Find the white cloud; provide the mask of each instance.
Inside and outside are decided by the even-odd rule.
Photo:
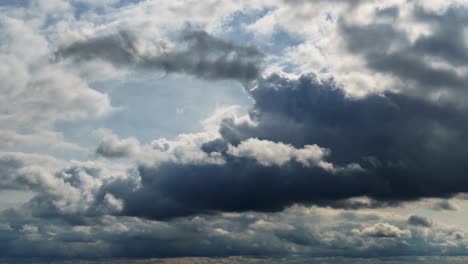
[[[98,129],[97,133],[100,139],[100,142],[96,150],[96,153],[104,157],[115,158],[130,157],[139,154],[140,150],[140,145],[139,141],[135,138],[119,139],[112,131],[105,129]]]
[[[320,166],[327,167],[332,165],[323,161],[323,158],[329,154],[329,151],[316,145],[306,145],[303,149],[298,149],[288,144],[280,143],[282,142],[277,143],[265,140],[260,140],[255,138],[251,138],[242,142],[237,146],[229,146],[228,154],[238,157],[247,157],[256,159],[261,165],[268,166],[275,165],[279,166],[283,165],[287,162],[294,160],[300,163],[304,166]]]
[[[363,228],[360,232],[360,235],[381,238],[401,238],[406,239],[411,238],[412,234],[410,230],[402,230],[399,228],[393,225],[386,223],[377,223],[377,224]]]

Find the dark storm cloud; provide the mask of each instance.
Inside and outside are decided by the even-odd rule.
[[[416,7],[413,15],[415,20],[428,24],[432,33],[420,36],[414,41],[410,40],[409,36],[390,23],[377,22],[366,25],[354,25],[346,23],[344,19],[340,19],[340,29],[343,34],[345,42],[349,51],[363,56],[367,63],[368,67],[376,71],[390,74],[404,81],[414,82],[420,94],[434,89],[447,88],[461,92],[466,88],[468,79],[451,68],[442,68],[434,66],[427,58],[433,58],[438,61],[442,61],[454,67],[468,66],[468,51],[464,35],[464,28],[468,21],[467,10],[463,8],[457,9],[451,8],[442,14],[434,14]],[[379,14],[388,14],[397,19],[399,10],[396,6],[391,9],[383,10]]]
[[[125,208],[123,214],[137,216],[161,219],[200,213],[206,213],[224,211],[279,211],[294,203],[308,203],[313,201],[330,200],[363,194],[365,188],[360,186],[359,181],[367,182],[360,177],[354,176],[331,175],[320,169],[307,169],[298,164],[292,163],[282,168],[261,166],[255,161],[244,159],[233,158],[224,165],[195,165],[165,164],[156,169],[140,167],[140,173],[142,181],[142,188],[134,192],[127,190],[123,195],[113,191],[113,187],[119,190],[123,186],[113,186],[107,191],[123,198],[125,202]],[[155,201],[149,204],[145,201]],[[350,188],[343,188],[346,184]]]
[[[250,114],[256,126],[225,119],[220,130],[222,138],[202,145],[203,152],[218,152],[225,160],[225,164],[199,164],[164,162],[156,167],[140,166],[141,188],[136,189],[124,181],[117,181],[104,186],[100,191],[100,196],[109,193],[124,201],[125,207],[121,213],[125,215],[162,219],[201,213],[209,213],[223,211],[278,211],[297,203],[353,209],[396,205],[400,202],[428,197],[449,197],[458,193],[467,191],[468,181],[464,174],[467,170],[468,146],[463,139],[468,132],[465,112],[452,107],[401,94],[389,93],[357,99],[348,98],[332,80],[319,80],[314,76],[303,76],[296,80],[273,75],[266,79],[258,80],[258,86],[249,92],[255,102]],[[235,156],[227,150],[229,144],[235,146],[251,138],[291,144],[298,149],[311,144],[332,150],[326,161],[343,168],[352,163],[358,163],[362,169],[332,172],[317,166],[308,167],[292,159],[282,165],[262,165],[255,158]],[[346,199],[365,195],[372,199],[369,203]]]
[[[223,210],[266,210],[265,204],[272,202],[280,205],[286,202],[272,196],[292,195],[295,200],[294,191],[306,192],[292,185],[301,185],[313,193],[319,193],[320,177],[327,187],[330,183],[324,177],[340,178],[350,175],[312,174],[320,169],[299,170],[297,164],[282,165],[290,168],[285,171],[279,166],[262,167],[252,160],[237,160],[226,153],[238,166],[229,165],[224,174],[205,174],[198,172],[202,166],[207,171],[210,166],[193,165],[189,166],[173,163],[166,164],[160,169],[141,167],[139,175],[129,173],[128,177],[111,179],[107,173],[94,166],[71,167],[57,173],[56,177],[67,186],[63,192],[46,192],[36,188],[38,194],[29,202],[17,209],[10,209],[0,213],[0,257],[28,258],[33,257],[45,258],[160,257],[202,256],[213,257],[244,255],[263,257],[318,256],[382,256],[423,254],[429,250],[434,253],[457,254],[465,250],[463,233],[452,229],[441,230],[429,229],[427,234],[408,229],[405,225],[410,223],[395,223],[390,219],[384,219],[389,223],[377,223],[383,220],[381,216],[350,211],[336,215],[321,214],[321,208],[314,212],[308,212],[311,208],[295,207],[273,214],[250,212],[243,214],[200,214],[204,212]],[[117,199],[122,199],[129,208],[119,211],[105,200],[110,192]],[[174,218],[163,222],[124,216],[125,214],[163,219],[189,214],[198,214],[194,216]],[[300,174],[296,177],[295,172],[306,174],[309,178],[318,177],[313,189]],[[91,181],[104,177],[101,188]],[[264,183],[273,176],[271,192]],[[242,166],[247,166],[245,175],[239,175]],[[280,179],[274,174],[274,170],[283,171]],[[443,246],[448,240],[452,244],[448,249]],[[344,186],[338,186],[338,191],[346,191]],[[263,176],[259,177],[260,168],[264,168]],[[220,171],[223,165],[217,165],[215,171]],[[167,173],[175,167],[180,167],[173,173]],[[280,188],[279,183],[290,186]],[[238,175],[228,175],[229,171]],[[325,220],[326,226],[320,226]]]
[[[332,151],[328,161],[337,164],[346,164],[358,161],[367,172],[357,176],[360,180],[359,188],[364,188],[364,194],[377,199],[390,200],[414,199],[427,196],[446,196],[465,191],[466,149],[463,138],[468,132],[465,113],[450,106],[438,104],[402,94],[387,93],[383,95],[373,95],[360,99],[350,99],[331,81],[318,81],[312,76],[303,76],[297,80],[289,80],[275,75],[259,83],[259,87],[250,92],[256,103],[250,114],[257,124],[255,127],[227,125],[220,129],[226,141],[234,144],[252,137],[279,142],[287,142],[297,146],[314,143]],[[350,188],[346,191],[360,193],[356,189]]]
[[[121,31],[117,33],[93,37],[82,41],[78,41],[66,46],[61,47],[56,53],[57,58],[72,58],[78,61],[83,61],[95,59],[101,59],[112,63],[117,66],[135,66],[150,70],[157,70],[169,73],[184,73],[207,79],[234,79],[242,81],[249,81],[257,78],[260,72],[260,65],[263,54],[255,47],[235,43],[216,38],[203,31],[191,31],[185,30],[176,42],[176,48],[169,51],[165,50],[157,54],[142,53],[138,46],[138,38],[134,33],[127,31]]]
[[[417,226],[428,227],[432,227],[432,225],[431,221],[424,217],[416,215],[410,215],[408,219],[408,224],[410,225]]]
[[[249,113],[256,125],[238,124],[231,120],[224,120],[220,132],[223,138],[203,144],[202,150],[208,153],[215,152],[223,157],[225,164],[199,164],[164,162],[156,167],[140,166],[141,188],[135,188],[123,180],[103,185],[98,194],[101,200],[108,192],[125,203],[122,215],[164,219],[195,214],[225,211],[278,211],[294,204],[314,204],[351,209],[396,204],[401,201],[414,200],[426,197],[448,197],[468,190],[468,180],[465,176],[467,169],[468,145],[464,139],[468,133],[466,113],[452,106],[421,99],[424,91],[447,87],[454,91],[459,91],[466,87],[467,79],[450,70],[435,68],[422,58],[426,53],[457,65],[457,54],[463,51],[464,45],[460,39],[445,38],[446,28],[453,26],[459,29],[464,22],[451,10],[442,16],[416,11],[417,19],[435,24],[436,30],[412,43],[406,33],[397,30],[392,24],[376,23],[365,26],[348,25],[342,20],[340,25],[350,52],[363,55],[370,68],[416,83],[416,92],[373,94],[363,98],[350,98],[331,80],[319,80],[314,76],[304,75],[296,80],[275,75],[257,79],[257,86],[248,90],[255,104]],[[141,56],[133,35],[126,33],[99,37],[75,43],[58,51],[58,55],[83,60],[97,57],[119,65],[133,65],[173,72],[183,72],[210,79],[227,78],[250,80],[258,76],[257,61],[250,58],[259,58],[260,54],[256,49],[217,39],[201,31],[184,33],[180,39],[187,47],[155,56]],[[289,144],[299,149],[312,144],[332,150],[326,161],[342,168],[357,162],[362,169],[346,172],[332,172],[319,167],[307,167],[293,159],[280,166],[260,164],[255,158],[234,156],[227,151],[229,144],[235,146],[251,138]],[[367,196],[375,201],[370,203],[349,202],[348,198]],[[383,11],[387,15],[398,16],[398,9]],[[452,53],[443,51],[453,48]]]
[[[380,95],[372,95],[359,99],[346,97],[342,89],[331,80],[318,80],[314,75],[304,75],[297,79],[288,79],[275,74],[265,79],[259,79],[255,88],[248,91],[255,102],[250,114],[255,126],[227,119],[222,122],[220,130],[221,138],[201,145],[201,150],[208,153],[216,153],[225,163],[181,162],[174,160],[164,161],[156,166],[141,165],[135,175],[104,182],[91,192],[93,198],[82,202],[88,207],[68,214],[55,202],[68,194],[46,193],[35,197],[29,204],[30,210],[40,217],[73,217],[78,214],[92,216],[107,214],[163,219],[206,213],[255,211],[274,212],[295,204],[312,204],[337,208],[355,209],[397,205],[401,201],[415,200],[426,197],[448,197],[467,190],[468,180],[465,176],[467,169],[468,146],[463,139],[468,133],[466,112],[448,105],[435,103],[403,94],[387,93]],[[250,139],[255,139],[259,142],[280,142],[291,144],[290,148],[306,151],[305,146],[315,144],[332,152],[322,160],[333,164],[333,170],[315,165],[307,166],[299,160],[287,157],[284,163],[260,163],[262,150],[268,145],[256,144],[254,150],[260,152],[245,156],[233,154],[230,148],[238,147]],[[78,195],[88,194],[87,179],[96,177],[96,171],[74,170],[58,174],[65,183],[77,189]],[[371,201],[347,200],[350,198],[368,196]],[[278,152],[272,158],[291,154]],[[354,169],[344,169],[355,162]],[[267,153],[275,150],[265,149]],[[31,179],[32,184],[38,180]]]

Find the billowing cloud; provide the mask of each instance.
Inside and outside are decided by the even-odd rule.
[[[401,230],[397,227],[387,223],[377,223],[375,225],[363,228],[360,232],[361,235],[374,237],[379,238],[411,238],[411,231],[409,230]]]
[[[155,140],[153,149],[140,151],[139,157],[145,160],[138,168],[139,185],[135,185],[133,177],[103,184],[94,195],[100,202],[107,193],[123,201],[122,215],[162,219],[205,213],[254,210],[261,211],[278,211],[294,204],[314,204],[333,207],[357,208],[386,206],[427,197],[447,197],[466,191],[464,181],[464,154],[467,148],[458,140],[467,129],[463,122],[463,111],[448,105],[436,104],[426,100],[402,94],[389,93],[357,99],[346,97],[342,89],[336,86],[332,80],[320,80],[310,75],[294,79],[273,75],[265,79],[258,81],[258,85],[249,91],[255,102],[249,120],[237,121],[228,117],[219,120],[218,135],[213,131],[183,136],[177,141]],[[111,147],[127,155],[129,147],[137,144],[126,144],[115,137]],[[369,197],[370,201],[352,200],[359,197]]]
[[[331,165],[321,161],[329,152],[325,149],[320,148],[316,145],[307,145],[302,149],[296,149],[290,145],[288,145],[281,143],[277,143],[252,138],[242,142],[237,147],[230,146],[226,152],[235,157],[255,158],[260,164],[267,166],[276,165],[280,166],[292,160],[294,160],[306,167],[314,165],[317,166],[322,166],[325,168],[331,168]]]
[[[127,157],[138,154],[140,150],[140,145],[137,139],[133,138],[123,139],[119,139],[115,134],[108,130],[102,129],[97,131],[100,138],[100,142],[96,150],[96,154],[100,155],[104,157],[112,158],[116,158]]]
[[[333,81],[319,80],[313,76],[303,76],[297,79],[273,75],[259,83],[250,93],[255,101],[251,116],[256,125],[252,126],[232,125],[227,119],[219,131],[228,143],[236,145],[252,137],[277,142],[286,142],[294,146],[299,147],[309,144],[316,144],[331,151],[328,161],[334,164],[346,164],[357,163],[365,170],[348,177],[357,177],[360,184],[346,189],[349,196],[366,195],[378,199],[399,200],[414,199],[433,196],[443,197],[466,191],[459,183],[464,180],[464,148],[460,136],[468,131],[463,121],[464,111],[448,105],[434,103],[408,95],[388,92],[359,99],[347,98],[341,88],[336,86]],[[339,181],[333,184],[334,188],[341,186]],[[326,189],[327,184],[323,181],[321,186]]]
[[[467,95],[465,91],[467,80],[464,73],[467,69],[466,58],[467,45],[464,36],[464,26],[467,22],[466,13],[466,7],[458,7],[449,5],[444,9],[437,12],[420,4],[415,4],[412,8],[406,9],[402,6],[394,5],[375,13],[373,17],[364,22],[358,19],[347,19],[343,16],[339,22],[339,29],[343,37],[343,43],[352,54],[360,56],[364,61],[368,68],[374,72],[388,75],[398,80],[398,84],[394,84],[394,89],[402,90],[415,96],[425,97],[433,100],[455,102],[460,105],[464,105],[458,97]],[[399,24],[407,20],[413,22],[410,30]],[[403,12],[404,18],[398,17]]]

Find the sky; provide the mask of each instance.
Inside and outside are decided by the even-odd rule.
[[[139,0],[0,0],[0,225],[0,261],[11,263],[68,263],[84,259],[94,263],[360,263],[466,263],[468,256],[468,145],[468,2],[461,0],[349,0],[235,0]]]

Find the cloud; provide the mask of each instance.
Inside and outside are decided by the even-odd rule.
[[[110,62],[114,65],[128,67],[135,66],[150,70],[157,70],[169,73],[183,73],[206,79],[233,79],[245,82],[253,80],[259,76],[262,54],[257,48],[216,38],[203,31],[194,31],[184,30],[180,37],[175,48],[169,49],[163,43],[153,51],[146,50],[141,42],[135,34],[129,31],[122,31],[100,36],[92,36],[61,47],[56,53],[58,58],[71,58],[77,61],[85,61],[93,59],[100,59]]]
[[[418,226],[427,227],[431,227],[432,225],[431,221],[424,217],[416,215],[410,215],[408,219],[408,223],[409,225]]]
[[[278,146],[271,142],[260,142],[255,151],[263,154],[253,155],[242,155],[247,150],[242,147],[239,151],[225,152],[210,152],[211,157],[216,156],[224,162],[200,162],[196,160],[181,161],[172,159],[154,166],[143,165],[139,167],[138,171],[141,178],[141,187],[136,189],[124,181],[116,182],[103,186],[102,192],[112,193],[124,201],[125,207],[122,214],[132,216],[136,216],[159,219],[164,219],[194,214],[224,211],[245,211],[249,210],[268,211],[277,211],[297,202],[309,203],[315,201],[330,200],[330,197],[347,197],[343,190],[332,188],[332,182],[336,179],[340,179],[353,186],[356,179],[353,175],[354,168],[335,169],[332,165],[321,159],[321,149],[317,147],[307,148],[299,150],[283,145]],[[277,159],[269,160],[270,155],[263,155],[265,146],[270,146],[290,149],[294,158]],[[154,202],[145,206],[141,206],[150,200]],[[256,141],[248,141],[245,146],[249,144]],[[319,183],[325,181],[329,186]]]
[[[140,144],[137,139],[133,138],[124,139],[120,139],[111,131],[105,129],[101,129],[97,131],[100,138],[100,142],[96,150],[96,154],[104,157],[111,158],[115,158],[130,157],[136,155],[140,152]]]
[[[280,166],[292,160],[296,161],[307,167],[310,166],[323,166],[323,168],[331,168],[333,166],[322,161],[322,159],[328,154],[328,150],[320,148],[316,145],[307,145],[302,149],[297,149],[289,145],[281,143],[270,142],[265,140],[260,140],[253,138],[247,140],[242,142],[237,146],[229,146],[227,153],[235,157],[255,158],[261,165],[268,166],[275,165]]]
[[[55,125],[59,122],[102,118],[115,110],[112,106],[108,94],[93,89],[86,80],[74,72],[49,61],[52,46],[47,35],[41,28],[43,20],[47,20],[46,13],[55,8],[56,19],[65,19],[69,15],[66,2],[56,1],[35,1],[26,7],[4,7],[0,8],[1,17],[0,22],[0,59],[5,62],[0,67],[0,79],[2,79],[0,105],[0,134],[2,151],[9,152],[20,152],[39,153],[64,157],[77,156],[88,153],[84,148],[75,142],[71,142],[68,136],[56,130]],[[18,1],[18,6],[26,1]]]
[[[269,263],[276,257],[283,259],[339,256],[466,255],[465,229],[431,221],[419,215],[394,216],[395,208],[381,208],[430,197],[447,198],[468,190],[465,136],[468,132],[464,102],[466,77],[465,9],[445,3],[437,12],[426,7],[435,3],[372,2],[335,0],[331,6],[324,1],[235,2],[215,1],[185,4],[172,1],[90,1],[34,0],[26,9],[11,1],[0,4],[0,52],[1,64],[0,133],[0,189],[29,191],[33,197],[23,205],[0,212],[0,258],[101,258],[105,257],[256,256]],[[69,143],[69,136],[55,130],[68,128],[62,123],[104,117],[113,110],[107,88],[115,82],[99,82],[110,76],[120,79],[119,72],[95,78],[107,70],[131,69],[138,73],[159,72],[191,75],[206,80],[239,80],[252,102],[248,116],[238,117],[231,108],[221,108],[201,125],[205,131],[158,138],[147,145],[133,137],[119,138],[120,131],[100,130],[95,154],[106,158],[93,161],[65,161],[44,155],[26,153],[34,148],[47,149],[57,140],[59,149],[75,149],[79,144]],[[440,200],[433,208],[454,209],[449,200]],[[358,99],[348,92],[353,89],[365,90]],[[230,18],[242,34],[231,34]],[[250,42],[274,54],[264,54]],[[183,25],[201,30],[179,30]],[[311,69],[318,74],[300,74]],[[100,70],[88,75],[93,67]],[[266,60],[268,71],[262,72]],[[72,134],[80,138],[81,131]]]
[[[39,179],[44,179],[47,183],[48,174],[53,173],[66,164],[62,161],[50,156],[46,155],[22,153],[23,152],[0,152],[0,177],[1,181],[0,188],[6,190],[23,190],[34,187],[29,183],[33,183],[32,179],[35,178],[37,184]],[[45,179],[41,177],[45,175]],[[27,180],[31,178],[31,182]]]
[[[375,225],[363,228],[360,232],[361,235],[379,238],[411,238],[411,231],[409,230],[402,230],[397,227],[387,223],[377,223]]]
[[[448,200],[440,200],[434,202],[431,207],[434,210],[442,210],[457,211],[458,209],[458,207],[454,204],[452,203]]]
[[[2,128],[6,126],[9,130],[20,128],[35,131],[48,127],[56,121],[73,120],[102,117],[113,111],[108,95],[90,88],[87,82],[72,72],[48,61],[50,50],[46,37],[38,33],[39,29],[28,18],[20,19],[14,13],[3,17],[0,21],[0,33],[2,37],[0,56],[6,63],[0,67],[0,75],[4,83],[0,88],[2,92],[0,119],[2,123]]]
[[[389,25],[372,24],[367,26],[355,26],[357,27],[343,25],[342,30],[346,37],[346,41],[351,52],[360,53],[365,56],[368,66],[378,71],[388,73],[406,81],[416,81],[419,89],[439,89],[443,87],[448,87],[456,89],[461,89],[467,81],[464,77],[458,76],[455,71],[447,69],[437,69],[425,62],[418,53],[406,50],[397,50],[388,55],[382,52],[391,49],[392,41],[396,45],[409,45],[409,41],[403,33],[397,31]],[[373,42],[376,38],[379,42],[377,43]]]
[[[386,217],[389,223],[378,222],[381,217],[378,213],[349,212],[347,217],[340,213],[330,209],[296,206],[279,213],[267,214],[253,212],[224,214],[215,216],[203,215],[174,219],[166,222],[145,220],[140,218],[107,216],[96,219],[91,218],[78,224],[72,224],[52,218],[42,220],[24,214],[18,219],[20,212],[12,210],[0,214],[3,225],[0,229],[3,240],[1,255],[7,257],[25,257],[34,256],[64,258],[95,257],[99,258],[116,257],[133,258],[203,256],[207,257],[248,256],[263,258],[267,257],[270,262],[278,258],[305,257],[328,257],[337,255],[351,257],[358,255],[362,257],[384,256],[391,256],[395,254],[416,255],[429,251],[435,254],[456,254],[464,250],[465,242],[462,231],[444,227],[428,229],[423,232],[410,231],[403,222],[397,225],[397,217]]]
[[[23,6],[29,3],[31,1],[29,0],[5,0],[0,3],[0,6]]]
[[[466,14],[466,7],[455,8],[455,5],[439,12],[425,8],[416,3],[412,8],[407,9],[402,6],[396,5],[392,7],[393,19],[388,20],[382,19],[382,13],[377,13],[364,22],[343,17],[338,21],[338,28],[343,37],[343,42],[348,51],[363,58],[366,66],[374,72],[389,75],[397,80],[394,89],[402,90],[413,95],[440,101],[451,101],[464,106],[463,101],[456,97],[466,96],[464,89],[468,80],[464,73],[468,65],[465,60],[467,47],[464,37],[464,25],[467,21]],[[399,13],[404,13],[404,17],[399,17]],[[399,23],[405,23],[409,28]]]
[[[363,194],[378,200],[406,200],[428,197],[443,197],[466,191],[459,183],[464,177],[463,147],[455,149],[451,146],[462,144],[463,140],[458,136],[468,131],[462,120],[465,112],[450,105],[434,103],[407,94],[387,92],[381,95],[372,95],[358,99],[348,98],[341,89],[331,80],[320,80],[312,75],[293,78],[272,75],[258,83],[250,93],[255,102],[250,114],[255,126],[232,125],[227,119],[219,131],[226,142],[235,145],[250,138],[288,143],[298,148],[308,144],[316,144],[331,151],[326,161],[340,165],[358,163],[365,171],[357,172],[352,177],[358,177],[360,184],[346,189],[350,197]],[[334,182],[334,186],[342,186],[339,181]],[[322,188],[326,189],[327,183],[321,183]],[[327,196],[322,192],[322,198]]]
[[[227,118],[235,125],[256,126],[245,117],[238,117],[226,110],[205,121],[207,131],[198,133],[181,135],[172,140],[160,139],[153,141],[150,146],[141,146],[134,140],[120,140],[108,130],[100,130],[102,139],[96,152],[107,157],[130,157],[141,163],[137,169],[129,171],[126,177],[113,178],[113,180],[104,180],[105,174],[99,169],[71,166],[54,173],[57,180],[63,185],[60,189],[72,188],[63,194],[55,195],[44,194],[33,199],[29,204],[30,209],[40,214],[58,217],[77,214],[92,215],[110,214],[160,219],[165,219],[196,214],[254,210],[265,211],[277,211],[296,203],[312,203],[342,207],[356,207],[356,202],[341,201],[351,196],[345,188],[336,188],[336,181],[349,186],[358,186],[357,177],[365,171],[357,164],[335,165],[327,161],[329,157],[329,151],[316,145],[308,145],[298,148],[283,143],[264,140],[250,139],[241,142],[237,145],[229,144],[221,136],[218,130]],[[63,203],[68,194],[72,195],[70,209],[65,209],[58,205]],[[107,207],[101,208],[100,202],[121,210],[109,211]],[[377,203],[371,201],[361,206],[377,206]],[[233,197],[245,197],[240,199],[233,199]]]
[[[105,194],[98,196],[101,186],[110,181],[121,178],[125,178],[127,183],[131,184],[131,174],[124,165],[114,164],[110,166],[104,163],[94,162],[65,161],[57,159],[51,156],[16,152],[1,152],[0,157],[0,189],[26,192],[32,197],[18,208],[25,214],[47,219],[51,218],[78,223],[88,216],[92,216],[119,213],[123,207],[123,202],[111,194]]]
[[[467,149],[462,143],[460,136],[468,129],[462,121],[464,114],[462,110],[446,105],[437,104],[404,94],[388,93],[358,99],[346,97],[342,89],[331,80],[319,80],[313,75],[302,76],[296,79],[275,75],[260,80],[249,93],[256,102],[250,112],[250,118],[238,118],[230,114],[216,113],[207,124],[205,132],[181,135],[174,140],[160,139],[154,141],[151,147],[139,147],[140,151],[132,151],[139,145],[132,141],[120,140],[108,133],[98,149],[110,150],[104,153],[121,156],[137,152],[136,159],[141,161],[133,176],[103,183],[92,195],[93,203],[99,203],[108,194],[122,201],[123,207],[117,214],[155,219],[165,219],[205,213],[256,211],[272,212],[281,210],[294,204],[310,204],[350,209],[395,206],[400,202],[432,197],[446,197],[467,191],[462,183],[464,178],[464,158]]]

